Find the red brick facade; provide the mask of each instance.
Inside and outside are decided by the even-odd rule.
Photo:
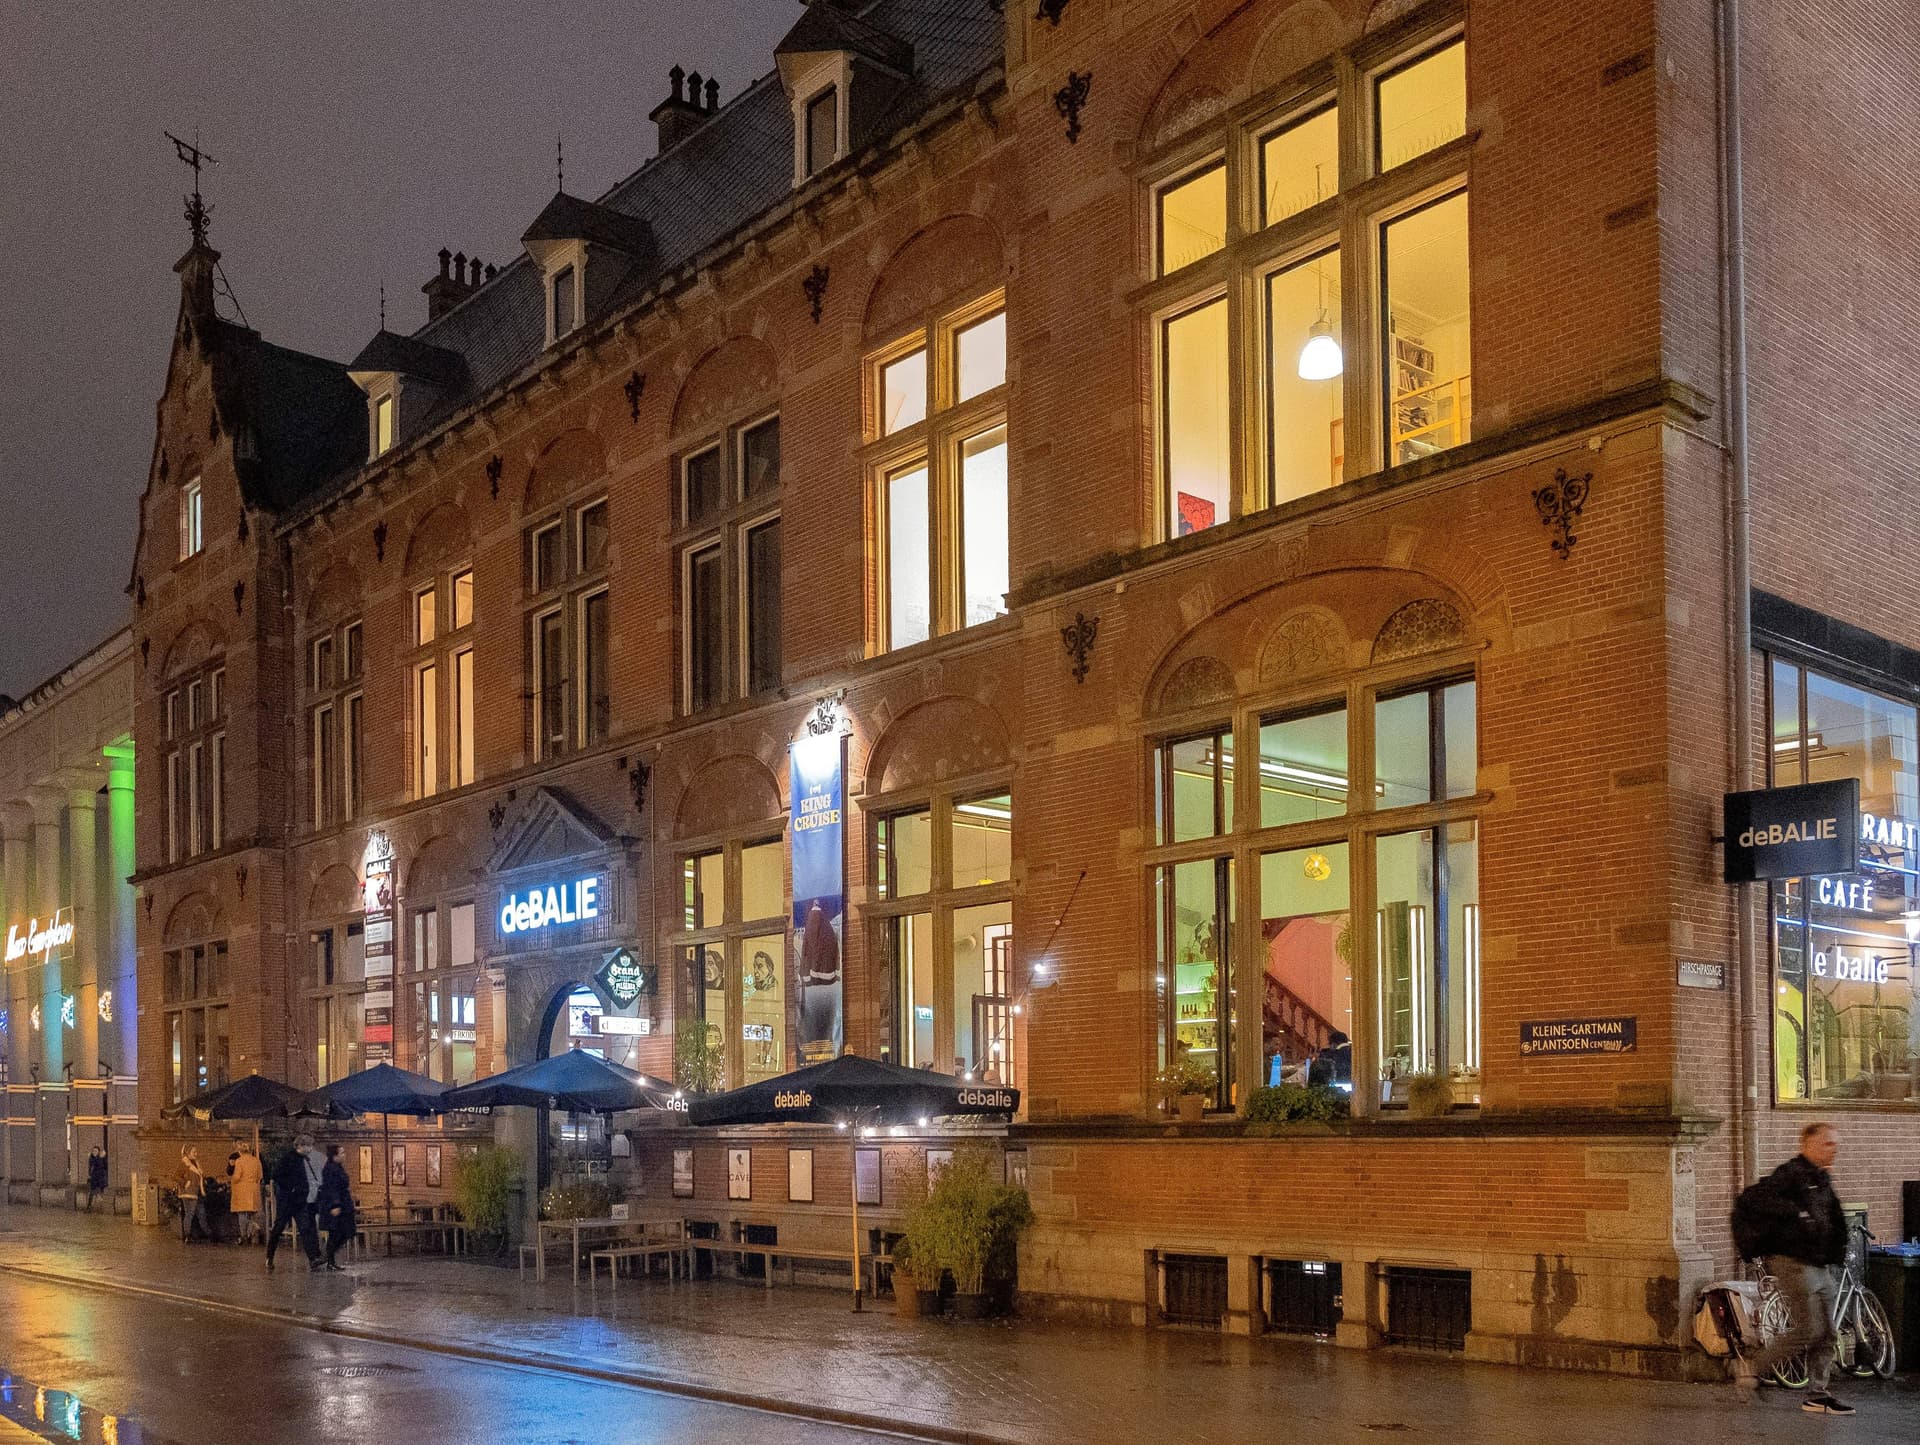
[[[1260,1327],[1257,1259],[1337,1259],[1346,1271],[1344,1343],[1373,1343],[1387,1327],[1385,1265],[1472,1270],[1473,1351],[1488,1357],[1675,1370],[1696,1285],[1729,1269],[1733,993],[1677,988],[1678,958],[1733,960],[1731,897],[1710,839],[1731,770],[1712,32],[1708,6],[1077,0],[1055,25],[1009,4],[1004,58],[851,160],[417,431],[290,499],[251,471],[246,349],[188,291],[160,417],[136,568],[142,999],[170,943],[223,936],[232,958],[231,1068],[310,1080],[315,1049],[304,937],[355,913],[369,831],[392,838],[401,899],[477,899],[481,1070],[528,1060],[594,949],[507,955],[489,923],[499,860],[551,818],[548,788],[595,823],[622,893],[620,939],[660,968],[643,1068],[665,1076],[694,990],[671,959],[685,853],[783,834],[789,747],[821,699],[840,692],[848,736],[846,1046],[867,1055],[889,1046],[893,983],[873,909],[874,815],[891,807],[1011,786],[1019,1121],[1039,1221],[1022,1250],[1022,1287],[1036,1308],[1153,1322],[1162,1253],[1228,1257],[1228,1328]],[[1360,737],[1375,693],[1457,676],[1477,684],[1478,776],[1471,794],[1408,815],[1419,827],[1478,822],[1482,1063],[1477,1105],[1427,1120],[1380,1108],[1357,1067],[1357,1118],[1335,1129],[1168,1123],[1159,1109],[1152,753],[1157,739],[1348,698]],[[1325,94],[1363,113],[1373,75],[1464,26],[1468,130],[1400,170],[1343,186],[1335,232],[1365,284],[1382,206],[1466,181],[1471,197],[1473,440],[1391,468],[1375,421],[1350,403],[1344,485],[1162,541],[1153,318],[1179,288],[1154,278],[1152,186],[1191,159],[1242,146],[1291,98]],[[1815,227],[1851,213],[1859,264],[1890,268],[1896,243],[1866,228],[1875,181],[1792,118],[1822,51],[1776,14],[1754,17],[1750,188],[1776,196],[1754,233],[1756,586],[1917,647],[1898,582],[1899,509],[1860,498],[1899,477],[1847,396],[1860,353],[1897,393],[1900,287],[1822,265],[1844,296],[1798,286]],[[874,357],[906,331],[1005,292],[1011,609],[997,620],[886,651]],[[687,715],[683,677],[680,465],[715,436],[778,411],[784,559],[781,688]],[[611,677],[605,741],[536,760],[527,571],[529,526],[598,496],[610,499]],[[415,591],[472,566],[476,782],[415,799]],[[166,862],[161,697],[213,658],[226,666],[225,840],[211,856]],[[365,643],[364,803],[350,823],[314,827],[302,665],[313,639],[357,617]],[[1850,1111],[1839,1183],[1891,1235],[1920,1123],[1908,1103]],[[1607,1057],[1522,1058],[1523,1021],[1633,1017],[1638,1048]],[[1246,900],[1235,926],[1258,947],[1257,841],[1246,828],[1224,841]],[[168,1084],[160,1013],[143,1018],[142,1119],[154,1120]],[[1566,478],[1591,480],[1562,556],[1536,498]],[[178,562],[179,486],[197,474],[205,487],[205,552]],[[1785,1154],[1804,1110],[1761,1108],[1762,1159]],[[1258,469],[1260,417],[1235,399],[1236,477]],[[1794,6],[1864,48],[1865,6]],[[758,1138],[755,1197],[780,1198],[778,1138]],[[1862,82],[1850,131],[1886,131],[1893,108]],[[825,1143],[815,1192],[823,1219],[847,1182]],[[642,1176],[664,1198],[667,1145],[646,1145]],[[1080,676],[1062,631],[1098,619]],[[1092,75],[1071,144],[1062,87]],[[1257,1037],[1232,1084],[1240,1102],[1260,1080]],[[725,1167],[702,1141],[701,1199]],[[1845,197],[1784,186],[1813,172]],[[1763,932],[1754,991],[1770,997]],[[1344,139],[1343,171],[1372,165]],[[1362,283],[1349,313],[1381,305]]]

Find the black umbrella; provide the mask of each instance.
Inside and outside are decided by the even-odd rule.
[[[844,1056],[694,1102],[689,1110],[692,1123],[704,1125],[743,1125],[787,1122],[830,1123],[840,1127],[923,1123],[940,1116],[1007,1117],[1018,1108],[1019,1091],[850,1055]],[[851,1168],[853,1236],[853,1308],[860,1310],[862,1289],[857,1168]]]
[[[388,1220],[392,1220],[390,1134],[390,1115],[397,1114],[423,1118],[441,1112],[450,1086],[417,1073],[383,1062],[308,1093],[297,1112],[337,1116],[342,1110],[352,1114],[380,1113],[383,1121],[383,1161],[385,1209]]]
[[[673,1084],[627,1068],[582,1050],[575,1049],[450,1090],[439,1098],[440,1111],[495,1106],[547,1107],[572,1112],[613,1113],[642,1108],[684,1113],[688,1107],[682,1093]]]
[[[927,1070],[909,1068],[852,1055],[844,1056],[694,1102],[689,1110],[692,1123],[714,1125],[792,1122],[831,1123],[916,1124],[938,1116],[1006,1117],[1018,1109],[1019,1091],[995,1085],[977,1084]]]
[[[297,1088],[266,1076],[255,1073],[233,1082],[163,1107],[160,1115],[167,1119],[190,1117],[202,1123],[233,1120],[253,1122],[255,1153],[259,1152],[260,1124],[263,1120],[287,1118],[301,1112],[305,1093]],[[346,1111],[335,1107],[331,1117],[346,1117]]]

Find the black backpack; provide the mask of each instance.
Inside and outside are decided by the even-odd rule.
[[[1733,1240],[1742,1260],[1750,1260],[1780,1252],[1779,1227],[1781,1202],[1776,1181],[1770,1176],[1751,1184],[1736,1197],[1731,1218]]]

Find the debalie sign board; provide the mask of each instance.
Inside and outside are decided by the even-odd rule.
[[[842,974],[845,892],[844,843],[844,741],[836,732],[804,737],[790,745],[792,914],[800,998],[801,1063],[819,1062],[839,1056],[843,1041]]]
[[[1637,1017],[1536,1021],[1523,1021],[1520,1025],[1520,1054],[1525,1057],[1570,1056],[1635,1052],[1637,1047]]]
[[[1723,807],[1724,881],[1731,883],[1761,881],[1788,877],[1850,874],[1859,867],[1860,817],[1858,779],[1841,780],[1726,794]]]

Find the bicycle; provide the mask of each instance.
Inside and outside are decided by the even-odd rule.
[[[1891,1378],[1896,1368],[1895,1336],[1883,1308],[1864,1280],[1867,1244],[1875,1238],[1861,1219],[1852,1221],[1836,1302],[1836,1362],[1841,1371],[1860,1378]],[[1763,1338],[1772,1338],[1787,1329],[1790,1323],[1788,1307],[1773,1278],[1757,1260],[1752,1267],[1760,1292],[1760,1322]],[[1790,1389],[1804,1389],[1810,1384],[1811,1374],[1804,1353],[1792,1356],[1775,1366],[1771,1373],[1775,1382]]]

